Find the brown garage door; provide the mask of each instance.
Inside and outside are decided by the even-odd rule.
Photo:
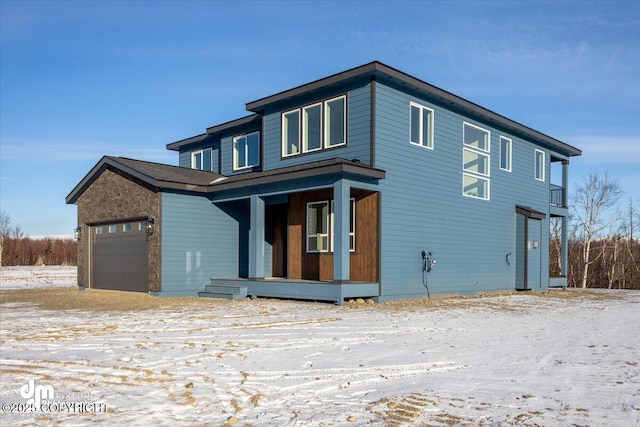
[[[92,234],[91,261],[91,288],[148,292],[148,244],[144,227],[145,222],[129,222],[127,223],[115,223],[91,227]]]

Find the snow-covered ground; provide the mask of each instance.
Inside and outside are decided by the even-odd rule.
[[[85,425],[92,422],[125,426],[231,425],[246,426],[383,426],[461,425],[628,426],[640,424],[640,292],[614,292],[619,298],[547,298],[521,294],[467,299],[463,304],[350,306],[271,300],[233,302],[200,301],[139,311],[44,310],[28,303],[4,302],[1,306],[0,380],[1,424],[18,426],[38,424]],[[68,275],[72,269],[47,267],[43,276],[31,268],[2,271],[2,288],[74,284]],[[12,413],[28,400],[30,379],[35,387],[51,385],[57,394],[45,408],[59,412]],[[65,413],[64,401],[95,402],[88,413]]]

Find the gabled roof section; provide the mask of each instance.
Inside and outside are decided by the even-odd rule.
[[[348,174],[367,179],[385,179],[384,171],[356,161],[336,158],[261,172],[247,173],[228,177],[212,172],[191,169],[182,167],[111,156],[104,156],[66,197],[66,204],[74,204],[82,194],[100,175],[103,171],[109,169],[125,175],[133,180],[137,180],[151,187],[157,191],[164,189],[170,189],[207,194],[227,190],[324,175],[331,174]]]
[[[74,204],[81,195],[100,175],[104,170],[108,169],[121,172],[148,185],[157,189],[173,189],[197,192],[206,192],[209,183],[223,176],[213,172],[197,170],[181,167],[126,158],[120,157],[104,156],[66,197],[66,203]]]
[[[565,153],[569,156],[581,156],[581,150],[521,124],[451,93],[432,85],[380,62],[375,61],[370,63],[329,76],[246,104],[247,110],[262,114],[267,106],[311,93],[315,91],[346,83],[359,79],[369,80],[374,77],[381,82],[393,83],[419,93],[424,96],[448,107],[453,108],[508,131]]]

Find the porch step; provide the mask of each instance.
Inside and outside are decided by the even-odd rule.
[[[204,291],[198,292],[198,296],[208,298],[228,299],[237,301],[242,300],[247,297],[247,286],[234,284],[217,284],[213,285],[206,285]]]

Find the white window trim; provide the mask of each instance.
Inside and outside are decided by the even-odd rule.
[[[491,140],[491,131],[478,126],[468,122],[463,122],[463,145],[470,148],[489,153],[490,152]],[[471,146],[473,145],[466,144],[464,136],[465,129],[466,125],[477,129],[483,132],[487,132],[487,145],[488,149],[484,149],[476,147]]]
[[[95,233],[99,235],[103,234],[103,226],[96,226],[95,231],[97,232]]]
[[[463,196],[476,199],[479,200],[489,201],[490,199],[490,192],[491,194],[490,185],[490,178],[487,176],[482,176],[482,175],[465,172],[463,172],[463,184],[462,186]],[[487,196],[486,198],[469,194],[464,193],[464,176],[469,176],[479,180],[483,180],[487,182]]]
[[[306,253],[330,253],[330,232],[331,228],[330,223],[330,214],[329,210],[330,208],[329,201],[325,200],[309,202],[306,205],[305,215],[306,241]],[[308,219],[309,205],[324,204],[327,206],[328,215],[327,216],[327,233],[323,233],[309,234],[308,227]],[[326,237],[327,239],[327,250],[310,249],[309,242],[311,237],[317,237],[315,238]]]
[[[500,136],[499,143],[499,165],[500,169],[504,171],[511,172],[512,170],[512,158],[513,146],[512,139],[502,136]],[[502,165],[502,142],[503,140],[508,141],[509,151],[507,161],[507,168],[503,168]]]
[[[347,145],[347,110],[348,106],[347,99],[347,95],[340,95],[329,99],[282,112],[281,115],[281,156],[284,158],[331,149],[338,147],[342,147]],[[335,101],[340,99],[344,99],[343,122],[343,142],[339,144],[329,145],[329,133],[327,132],[328,124],[328,116],[326,113],[328,103]],[[321,147],[316,149],[308,150],[305,134],[304,110],[318,105],[321,105]],[[284,137],[285,131],[285,115],[298,112],[298,135],[299,147],[297,152],[287,153],[286,148],[287,145]]]
[[[117,226],[116,224],[112,224],[108,226],[108,234],[113,234],[117,233]]]
[[[543,150],[535,149],[534,156],[534,178],[539,181],[544,182],[546,179],[546,154]],[[536,175],[538,175],[538,171],[537,164],[538,153],[542,154],[541,155],[541,176],[540,178]]]
[[[342,95],[329,99],[325,100],[323,103],[322,116],[323,120],[324,136],[324,140],[323,145],[325,149],[328,149],[347,145],[347,109],[348,105],[347,102],[346,95]],[[338,100],[339,98],[344,100],[343,118],[342,116],[343,124],[343,142],[339,144],[329,145],[329,132],[327,131],[329,124],[326,112],[328,103]]]
[[[122,226],[122,231],[123,233],[127,233],[131,232],[132,226],[131,228],[131,223],[123,223]]]
[[[255,131],[247,134],[235,136],[233,139],[232,147],[233,149],[233,171],[237,171],[249,169],[260,165],[260,149],[261,145],[260,136],[260,131]],[[238,167],[238,158],[237,141],[244,138],[246,142],[246,140],[249,136],[254,134],[258,134],[258,156],[257,163],[253,164],[249,164],[249,152],[245,142],[245,161],[247,165],[242,167]]]
[[[300,117],[301,124],[300,129],[301,129],[302,151],[304,153],[319,151],[324,148],[324,108],[322,102],[318,102],[310,105],[305,106],[301,108]],[[306,110],[318,106],[320,107],[320,147],[313,149],[308,149],[308,142],[307,127],[306,122],[304,119]]]
[[[414,102],[410,102],[409,119],[409,140],[410,144],[424,148],[432,150],[434,149],[434,118],[435,114],[434,110],[430,108],[420,104]],[[420,123],[419,128],[420,136],[419,134],[420,143],[413,142],[411,139],[411,125],[412,127],[411,118],[411,108],[416,106],[420,111]],[[424,144],[425,140],[423,133],[424,126],[422,122],[423,118],[422,110],[427,110],[430,112],[429,117],[429,127],[428,144]]]
[[[191,167],[192,169],[201,170],[196,167],[196,160],[195,158],[197,154],[200,154],[201,156],[201,163],[203,163],[202,160],[203,151],[201,148],[200,150],[196,150],[191,152]]]
[[[356,207],[355,198],[350,198],[350,210],[351,208],[351,203],[353,203],[353,217],[349,219],[352,223],[353,232],[349,232],[350,240],[353,238],[353,248],[350,247],[349,252],[355,252],[356,248],[356,238],[355,240],[356,232]],[[330,252],[334,253],[334,200],[331,200],[330,217]]]
[[[463,122],[463,145],[462,168],[463,172],[462,179],[462,196],[481,200],[490,201],[490,197],[491,193],[490,188],[490,184],[491,158],[490,154],[491,146],[491,131],[472,124],[467,122]],[[467,151],[472,152],[487,157],[487,174],[484,174],[472,171],[466,170],[464,166],[464,152]],[[487,192],[486,197],[480,197],[465,193],[464,188],[464,176],[468,176],[477,179],[486,181],[487,185]],[[487,134],[487,150],[472,145],[466,144],[464,134],[466,126],[469,126],[477,129]]]
[[[463,149],[463,171],[469,174],[484,178],[490,178],[491,162],[491,157],[489,153],[478,150],[473,149],[473,147],[465,146]],[[471,170],[465,169],[464,164],[464,151],[467,151],[483,157],[486,157],[487,161],[487,173],[476,172]]]
[[[191,154],[191,169],[202,170],[207,170],[205,169],[204,168],[204,151],[210,151],[210,162],[213,169],[213,149],[210,147],[206,147],[201,149],[192,151]],[[201,154],[201,166],[200,168],[196,168],[195,162],[195,158],[197,154]]]
[[[299,155],[302,153],[302,146],[301,142],[302,137],[301,132],[301,118],[302,114],[300,108],[290,110],[286,111],[281,114],[281,153],[282,157],[289,157]],[[285,116],[294,112],[298,112],[298,138],[299,146],[297,152],[289,153],[286,152],[286,141],[284,140],[285,126]]]

